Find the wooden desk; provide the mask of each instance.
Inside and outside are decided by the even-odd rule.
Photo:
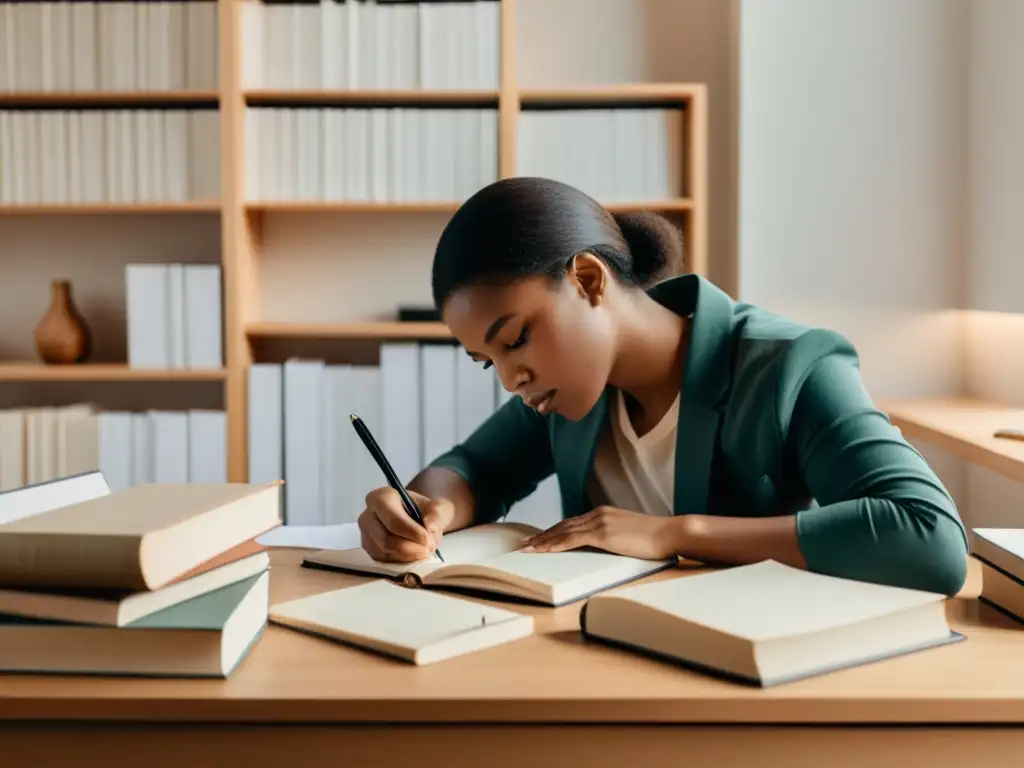
[[[559,609],[528,609],[538,617],[538,636],[422,669],[272,626],[237,673],[228,681],[140,680],[0,675],[0,752],[4,765],[82,764],[83,756],[94,756],[88,764],[164,766],[254,764],[310,765],[313,759],[348,766],[516,766],[785,765],[917,765],[939,766],[981,760],[990,765],[1020,764],[1024,740],[1024,629],[974,600],[980,573],[972,562],[971,581],[962,596],[947,603],[952,624],[967,635],[968,641],[768,690],[722,682],[663,663],[581,641],[577,631],[578,606]],[[272,600],[276,602],[357,582],[353,577],[298,568],[299,553],[278,551],[273,554]],[[678,571],[653,578],[680,577]]]

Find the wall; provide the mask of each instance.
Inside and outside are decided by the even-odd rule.
[[[950,0],[741,0],[740,12],[739,245],[739,296],[807,323],[828,326],[848,335],[861,352],[865,380],[875,396],[945,394],[959,392],[963,385],[961,318],[952,310],[960,304],[961,260],[965,235],[966,142],[963,110],[966,4]]]
[[[965,256],[966,313],[968,392],[979,397],[1024,407],[1024,245],[1021,233],[1021,216],[1024,211],[1024,89],[1020,83],[1024,67],[1024,4],[1017,0],[973,0],[969,28],[969,188],[968,245]],[[1010,481],[984,469],[971,466],[967,472],[967,505],[972,525],[1019,525],[1024,502],[1024,485]]]

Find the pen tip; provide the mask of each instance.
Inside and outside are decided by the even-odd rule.
[[[358,419],[358,416],[354,414],[350,414],[350,419],[353,423],[354,422]]]

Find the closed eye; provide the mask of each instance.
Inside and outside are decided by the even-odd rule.
[[[523,346],[528,340],[529,335],[528,328],[525,324],[517,338],[513,343],[505,345],[508,350],[514,350]]]

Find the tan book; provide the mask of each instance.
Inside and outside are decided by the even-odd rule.
[[[19,588],[30,587],[94,589],[154,590],[169,584],[229,550],[280,524],[280,482],[262,485],[236,484],[145,484],[0,525],[0,586]]]
[[[0,589],[0,614],[61,622],[123,627],[163,610],[266,571],[270,566],[269,555],[264,551],[250,551],[249,547],[229,550],[240,555],[231,560],[213,559],[209,568],[204,567],[186,578],[178,579],[159,589],[140,591],[72,588],[58,591],[35,588],[11,589]]]
[[[388,581],[377,581],[272,605],[269,614],[270,622],[310,634],[341,642],[419,665],[426,665],[517,640],[534,633],[534,619],[530,616],[456,597],[406,588]]]
[[[433,587],[513,598],[553,606],[562,605],[582,599],[589,595],[642,577],[677,564],[679,560],[644,560],[597,551],[576,550],[556,553],[528,553],[518,551],[526,538],[541,529],[518,523],[492,523],[473,527],[444,535],[441,545],[445,563],[435,558],[415,563],[392,563],[375,561],[362,548],[318,551],[305,556],[304,565],[370,575],[386,576],[412,587]]]
[[[944,595],[826,576],[771,561],[765,562],[625,588],[590,598],[581,610],[580,627],[585,637],[676,662],[710,674],[766,687],[965,639],[947,626]]]

